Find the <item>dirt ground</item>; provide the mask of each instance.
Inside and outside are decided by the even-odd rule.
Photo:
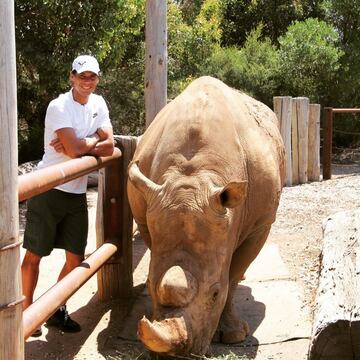
[[[333,179],[325,181],[316,182],[284,188],[281,199],[276,221],[273,225],[268,241],[279,246],[281,257],[289,269],[292,275],[301,285],[304,291],[304,306],[308,306],[313,309],[317,286],[319,266],[319,255],[321,251],[322,237],[322,221],[327,217],[335,212],[354,209],[360,207],[360,165],[356,164],[346,165],[333,165]],[[104,336],[96,336],[93,340],[99,350],[99,354],[80,355],[80,345],[71,353],[65,359],[134,359],[143,357],[141,345],[125,341],[122,348],[114,350],[114,342],[110,339],[115,336],[121,324],[113,324],[110,331],[110,326],[101,330]],[[26,360],[45,358],[56,359],[64,359],[59,348],[59,341],[54,341],[54,336],[49,335],[41,340],[32,340],[26,344]],[[83,291],[91,292],[91,294],[84,294],[75,301],[82,302],[82,311],[77,312],[78,315],[93,317],[94,328],[101,318],[107,316],[109,310],[114,304],[98,304],[95,297],[96,288],[92,285]],[[24,225],[24,205],[20,209],[20,230]],[[125,314],[127,310],[116,304],[119,318]],[[90,303],[95,304],[90,313],[83,308]],[[78,343],[82,344],[89,340],[90,334],[85,333],[83,342]],[[140,274],[140,282],[146,280],[146,274]],[[40,350],[43,357],[36,357]],[[231,347],[228,347],[228,354],[231,354]],[[276,360],[276,356],[267,358]],[[69,337],[69,343],[71,346],[71,338]],[[294,360],[290,356],[288,360]],[[141,262],[138,258],[136,263]],[[227,357],[228,360],[235,358]],[[143,249],[141,255],[145,254]],[[108,339],[104,340],[106,334]]]

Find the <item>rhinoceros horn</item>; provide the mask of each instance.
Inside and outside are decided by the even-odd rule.
[[[160,192],[161,186],[155,183],[145,176],[140,170],[138,166],[138,162],[137,161],[135,162],[131,162],[128,168],[128,174],[130,182],[142,193],[145,198],[148,198],[148,196],[156,192]]]
[[[180,266],[176,265],[177,266],[173,266],[166,271],[162,277],[158,287],[157,292],[159,299],[160,303],[164,306],[180,307],[184,307],[189,304],[194,297],[197,293],[198,289],[198,284],[195,278],[189,271],[185,270]]]
[[[138,323],[138,337],[143,342],[146,347],[155,352],[162,353],[175,353],[188,345],[189,339],[188,333],[186,327],[185,321],[183,317],[173,317],[159,322],[155,321],[151,322],[144,316]]]

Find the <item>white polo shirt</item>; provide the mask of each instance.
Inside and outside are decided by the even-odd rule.
[[[83,105],[73,100],[72,89],[69,92],[62,94],[57,98],[51,101],[47,109],[45,120],[44,145],[44,154],[42,160],[38,165],[39,169],[66,161],[71,158],[62,153],[57,153],[53,147],[49,145],[52,140],[57,137],[55,131],[64,128],[73,128],[78,138],[84,138],[93,134],[100,128],[112,127],[109,116],[109,112],[104,99],[100,96],[95,94],[91,94],[87,103]],[[87,188],[87,175],[86,175],[56,187],[56,189],[71,193],[85,193]]]

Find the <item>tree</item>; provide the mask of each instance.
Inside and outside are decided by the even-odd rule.
[[[281,88],[282,94],[294,96],[305,96],[309,97],[311,101],[323,104],[327,103],[329,95],[337,81],[337,73],[340,67],[340,60],[343,54],[338,43],[339,38],[337,33],[334,28],[324,22],[310,18],[302,22],[297,21],[289,27],[287,33],[279,38],[279,56],[280,62],[278,75]]]
[[[168,10],[168,62],[169,98],[174,97],[194,78],[200,75],[201,71],[201,66],[212,54],[220,46],[221,32],[220,28],[221,20],[221,8],[218,0],[204,0],[198,14],[190,24],[185,21],[180,6],[170,0]]]
[[[261,25],[258,28],[251,32],[246,41],[243,48],[239,49],[235,47],[222,48],[215,52],[203,68],[203,73],[212,75],[220,79],[230,86],[245,91],[250,95],[265,103],[269,106],[272,106],[272,99],[277,87],[277,76],[279,62],[277,50],[268,37],[260,41],[262,29]]]
[[[251,31],[252,31],[262,23],[262,38],[268,37],[276,45],[278,37],[284,34],[291,23],[296,20],[303,20],[311,16],[316,17],[321,16],[322,12],[321,1],[305,0],[300,1],[292,0],[222,0],[223,15],[224,19],[221,25],[223,34],[222,41],[222,46],[235,46],[242,47]]]
[[[341,60],[341,67],[339,73],[339,82],[338,87],[334,93],[331,106],[339,106],[354,107],[359,106],[360,99],[360,95],[358,90],[360,85],[360,63],[359,59],[360,47],[360,21],[359,17],[360,9],[360,0],[326,0],[324,3],[325,18],[327,22],[333,25],[339,35],[341,49],[345,52]]]

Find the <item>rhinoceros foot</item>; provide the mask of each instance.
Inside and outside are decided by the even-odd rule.
[[[234,315],[233,311],[227,311],[229,312],[224,311],[221,318],[218,328],[212,341],[219,342],[229,344],[238,343],[243,341],[250,332],[249,326],[246,321],[240,319]]]
[[[241,320],[237,320],[237,325],[235,329],[235,327],[223,329],[221,332],[221,342],[226,344],[230,344],[242,342],[246,337],[248,335],[249,335],[250,330],[248,325],[246,321]]]

